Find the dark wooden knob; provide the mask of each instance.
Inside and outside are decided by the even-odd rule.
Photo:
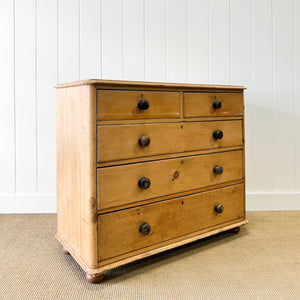
[[[222,130],[214,130],[213,135],[214,138],[217,139],[222,139],[223,138],[223,134]]]
[[[143,99],[139,101],[138,104],[138,108],[141,110],[146,110],[148,109],[150,105],[148,100]]]
[[[145,235],[148,235],[149,234],[151,230],[151,226],[147,223],[144,222],[140,224],[139,227],[139,232]]]
[[[224,206],[221,204],[216,204],[214,208],[215,211],[220,214],[221,213],[224,211]]]
[[[213,169],[214,172],[219,175],[223,173],[223,167],[218,165],[215,165]]]
[[[150,137],[148,136],[141,136],[138,141],[139,141],[140,146],[145,147],[147,147],[150,143]]]
[[[145,177],[141,177],[138,182],[138,186],[143,189],[147,189],[149,188],[151,183],[150,179]]]
[[[220,109],[222,106],[222,102],[220,101],[214,101],[213,104],[213,108],[216,109]]]

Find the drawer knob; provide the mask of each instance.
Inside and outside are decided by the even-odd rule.
[[[148,109],[150,105],[148,100],[143,99],[139,101],[138,104],[138,108],[141,110],[146,110]]]
[[[215,212],[219,213],[220,215],[224,210],[224,206],[221,204],[216,204],[214,208]]]
[[[151,226],[147,223],[144,222],[140,224],[139,227],[139,232],[145,235],[148,235],[149,234],[151,230]]]
[[[222,130],[214,130],[213,135],[214,138],[217,139],[222,139],[223,138],[223,134]]]
[[[138,182],[138,186],[143,189],[147,189],[149,188],[151,183],[150,179],[145,177],[141,177]]]
[[[214,172],[219,175],[223,173],[223,167],[218,165],[215,165],[213,169]]]
[[[150,143],[150,137],[148,136],[141,136],[138,141],[139,141],[140,146],[145,147],[147,147]]]
[[[220,109],[222,106],[222,102],[220,101],[214,101],[213,104],[213,108],[216,109]]]

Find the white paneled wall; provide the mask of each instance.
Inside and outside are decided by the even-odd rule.
[[[293,0],[59,0],[0,0],[0,78],[1,86],[0,121],[0,212],[52,212],[56,211],[55,102],[55,83],[92,78],[243,85],[247,87],[245,99],[246,107],[246,146],[247,206],[249,210],[300,209],[300,140],[297,135],[300,128],[300,1]]]

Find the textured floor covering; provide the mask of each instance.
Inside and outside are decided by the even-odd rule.
[[[107,273],[105,280],[101,284],[95,285],[85,282],[84,273],[70,256],[62,254],[61,247],[54,237],[56,230],[56,215],[0,215],[0,299],[300,299],[300,211],[296,212],[248,212],[249,223],[236,235],[224,233],[118,268]]]

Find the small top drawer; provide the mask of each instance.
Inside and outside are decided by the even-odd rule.
[[[119,120],[138,119],[161,118],[179,118],[179,92],[134,91],[114,90],[97,90],[97,120]]]
[[[184,93],[184,117],[200,117],[223,116],[236,116],[243,115],[243,94],[239,93]]]

